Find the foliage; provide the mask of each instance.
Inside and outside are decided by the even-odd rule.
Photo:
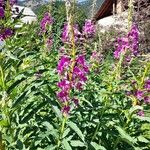
[[[144,101],[145,96],[150,97],[148,80],[150,76],[150,65],[149,60],[144,59],[142,54],[132,58],[130,62],[125,61],[125,54],[121,54],[119,59],[114,59],[112,51],[99,55],[99,48],[98,43],[102,37],[92,37],[94,34],[87,34],[76,28],[71,24],[74,30],[79,30],[77,37],[78,41],[75,42],[72,34],[71,41],[63,42],[61,39],[62,31],[62,26],[66,20],[65,15],[57,11],[58,7],[51,7],[52,15],[55,20],[53,24],[49,23],[45,25],[46,32],[42,33],[39,22],[32,24],[28,24],[18,29],[14,28],[15,24],[20,21],[18,19],[13,22],[10,17],[0,18],[6,24],[2,24],[4,29],[10,27],[15,32],[4,40],[5,44],[0,50],[0,150],[8,149],[23,150],[54,150],[58,149],[71,150],[78,150],[82,149],[89,150],[145,150],[150,149],[150,105],[149,101]],[[80,54],[84,55],[90,71],[87,75],[87,80],[83,85],[83,89],[77,91],[73,87],[70,96],[77,96],[79,101],[77,105],[69,101],[70,110],[65,115],[61,110],[63,106],[57,96],[59,89],[57,84],[62,78],[57,70],[57,65],[62,55],[68,55],[72,59],[80,56]],[[144,91],[144,95],[139,97],[134,92],[138,90]],[[48,45],[47,41],[51,36],[53,44]],[[76,53],[72,54],[74,45],[76,48]],[[92,25],[85,28],[90,31]],[[144,111],[144,115],[140,116],[140,111]],[[80,68],[83,65],[78,64]],[[73,72],[69,70],[70,75]],[[69,33],[66,37],[69,38]],[[77,66],[76,62],[74,66]]]

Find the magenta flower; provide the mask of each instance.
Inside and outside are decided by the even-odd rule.
[[[71,88],[71,84],[70,81],[63,79],[65,80],[63,80],[58,83],[58,87],[62,89],[63,90],[67,90],[67,91]]]
[[[139,42],[138,44],[139,38],[139,33],[137,25],[133,24],[131,29],[127,36],[120,38],[118,38],[116,46],[116,49],[114,53],[114,57],[117,59],[119,59],[121,54],[128,52],[126,58],[127,56],[126,60],[128,63],[131,59],[132,54],[133,55],[136,56],[139,52],[138,48],[139,46]]]
[[[4,0],[0,0],[0,7],[4,7],[5,3],[5,1]]]
[[[69,100],[69,93],[67,91],[63,90],[59,92],[58,91],[57,96],[61,102],[65,102]]]
[[[48,29],[48,25],[52,25],[53,23],[53,19],[51,15],[47,12],[47,14],[46,12],[43,18],[40,23],[40,27],[42,32],[45,33]]]
[[[67,56],[62,56],[60,59],[59,64],[58,62],[57,70],[59,74],[63,74],[66,69],[67,71],[68,66],[69,68],[70,62],[71,62],[69,57]]]
[[[9,28],[7,28],[3,30],[2,31],[0,35],[0,39],[3,40],[4,40],[12,36],[13,34],[13,30]]]
[[[76,60],[77,63],[83,65],[85,64],[85,59],[84,55],[79,55]]]
[[[79,104],[79,100],[76,98],[74,98],[72,99],[75,105],[77,106]]]
[[[140,90],[137,90],[134,95],[135,95],[136,98],[140,100],[143,98],[144,94],[144,92]]]
[[[17,0],[10,0],[10,5],[12,6],[17,3]]]
[[[0,18],[3,18],[4,16],[4,11],[3,7],[0,7]]]
[[[67,43],[65,42],[70,42],[71,38],[70,40],[71,37],[69,35],[69,27],[67,23],[65,23],[64,26],[61,39],[63,41],[61,42]],[[79,37],[81,34],[78,29],[78,25],[76,23],[73,28],[74,32],[74,36],[75,42],[77,42]]]
[[[121,54],[126,51],[129,47],[128,38],[124,37],[122,38],[118,38],[117,43],[117,48],[114,53],[114,57],[118,59],[119,59]]]
[[[144,103],[146,104],[150,104],[150,97],[146,96],[145,98],[144,96]]]
[[[143,117],[144,117],[144,112],[145,111],[141,110],[139,111],[138,111],[137,115]]]
[[[75,60],[71,60],[70,57],[66,56],[63,56],[61,57],[57,67],[57,72],[58,70],[59,75],[61,75],[61,80],[57,85],[61,90],[61,91],[57,93],[57,96],[60,101],[63,105],[67,105],[66,104],[65,102],[67,101],[68,106],[63,108],[63,113],[68,113],[68,110],[67,112],[70,103],[73,101],[75,104],[76,105],[78,104],[78,100],[74,98],[72,100],[72,97],[70,93],[75,90],[77,90],[81,91],[83,89],[83,85],[84,85],[87,79],[87,74],[89,71],[88,67],[86,63],[85,58],[83,55],[79,55]],[[73,69],[72,67],[73,61],[75,61],[74,64]],[[71,77],[70,75],[71,73]]]
[[[145,83],[145,87],[144,85],[145,89],[150,90],[150,80],[146,80]]]
[[[51,48],[53,44],[53,41],[51,37],[47,39],[46,44],[47,48]]]
[[[70,106],[66,106],[66,104],[62,109],[63,114],[68,115],[70,111]]]
[[[87,36],[88,37],[92,37],[95,33],[96,31],[94,23],[93,24],[92,20],[87,20],[86,19],[85,24],[83,27],[83,31],[82,29],[83,34]]]
[[[128,34],[128,38],[130,43],[130,48],[132,52],[132,54],[136,55],[135,56],[140,52],[138,50],[139,44],[138,40],[139,42],[139,32],[138,28],[136,24],[133,24],[131,30]]]
[[[79,91],[83,90],[83,83],[79,81],[80,82],[77,82],[75,86],[77,90],[78,89]]]

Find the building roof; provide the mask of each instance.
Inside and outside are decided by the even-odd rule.
[[[23,23],[27,23],[31,24],[33,22],[37,20],[37,16],[36,15],[32,10],[32,9],[27,7],[16,5],[14,5],[12,9],[13,14],[12,17],[14,18],[18,16],[20,12],[21,13],[22,11],[22,14],[20,15],[22,15],[20,19]]]
[[[32,9],[27,7],[16,5],[14,5],[12,9],[12,10],[14,14],[14,15],[18,15],[21,11],[23,11],[22,14],[22,15],[29,16],[36,16],[36,15],[32,10]],[[19,11],[17,13],[16,9],[17,7]]]
[[[110,12],[111,8],[112,10],[113,0],[103,0],[102,4],[97,12],[94,17],[94,21],[95,19],[96,21],[107,16],[111,15]]]

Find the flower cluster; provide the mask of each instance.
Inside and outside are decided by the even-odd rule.
[[[82,31],[85,36],[89,37],[93,37],[93,35],[94,35],[96,31],[94,23],[93,24],[92,20],[86,20],[85,25],[83,27],[83,31]]]
[[[135,98],[136,100],[136,102],[134,102],[134,106],[135,105],[150,104],[150,80],[146,80],[144,83],[143,87],[139,89],[138,89],[136,81],[132,82],[132,85],[134,90],[130,92],[129,91],[129,96],[131,96]],[[141,111],[137,113],[139,114],[137,115],[144,116],[144,111]]]
[[[4,16],[4,8],[2,7],[0,7],[0,18],[3,18]]]
[[[139,37],[139,33],[137,25],[133,24],[135,25],[132,25],[131,29],[127,35],[126,37],[118,38],[117,40],[116,49],[114,53],[114,57],[118,59],[120,58],[121,54],[126,54],[126,60],[129,61],[130,61],[132,56],[136,56],[139,52],[138,48],[139,44],[138,45]]]
[[[12,33],[14,33],[12,29],[8,27],[5,27],[5,24],[2,24],[0,31],[0,40],[2,41],[8,38],[14,34]],[[0,0],[0,19],[4,19],[5,15],[5,10],[7,10],[7,9],[6,6],[7,8],[6,2],[8,1],[4,0]],[[10,6],[12,6],[17,3],[17,0],[10,0],[9,2]]]
[[[85,24],[83,27],[82,32],[80,32],[77,24],[75,24],[73,28],[74,34],[75,43],[79,42],[79,41],[81,42],[85,40],[85,38],[89,38],[93,37],[93,36],[95,33],[96,32],[94,22],[93,24],[92,20],[87,20],[86,19]],[[66,23],[65,22],[62,34],[62,38],[61,38],[63,43],[67,43],[70,42],[70,37],[69,33],[70,33],[69,25]]]
[[[90,67],[92,70],[93,71],[96,73],[99,73],[100,69],[99,65],[100,65],[103,59],[103,56],[100,51],[93,51],[91,57],[90,58],[91,66]]]
[[[13,35],[13,30],[11,28],[7,28],[0,31],[0,40],[2,41],[8,38]]]
[[[47,32],[48,27],[47,29],[48,25],[52,25],[53,23],[53,19],[51,15],[47,12],[47,14],[46,12],[43,18],[40,23],[40,27],[42,32],[44,33]]]
[[[6,0],[0,0],[0,18],[4,18],[5,14]],[[17,0],[9,0],[10,7],[11,6],[12,6],[17,3]]]
[[[65,22],[64,26],[61,39],[63,43],[67,43],[70,42],[70,38],[71,40],[69,33],[70,33],[69,29],[69,25],[66,23]],[[76,43],[78,41],[79,37],[81,34],[78,29],[78,25],[76,23],[73,28],[74,32],[74,38]],[[71,29],[70,28],[70,30],[71,30]]]
[[[74,97],[70,97],[72,96],[70,95],[72,90],[77,90],[79,91],[83,89],[83,85],[84,85],[87,79],[87,77],[86,76],[89,71],[84,55],[80,55],[76,57],[77,58],[73,60],[68,56],[63,56],[61,57],[57,67],[57,70],[60,76],[61,76],[61,80],[57,85],[61,90],[61,91],[57,93],[57,96],[60,101],[63,105],[63,107],[62,111],[64,114],[68,114],[70,109],[70,106],[68,105],[72,100],[77,106],[78,102],[78,99]]]
[[[46,42],[47,49],[48,47],[50,49],[52,47],[53,43],[53,39],[50,37],[49,37]]]
[[[90,61],[95,63],[98,64],[101,62],[103,57],[102,56],[101,52],[95,51],[93,51],[91,57],[90,56]]]
[[[10,0],[10,5],[12,6],[17,3],[17,0]]]

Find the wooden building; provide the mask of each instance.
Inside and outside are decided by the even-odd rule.
[[[105,17],[111,16],[111,15],[115,14],[119,14],[123,12],[123,10],[122,5],[123,7],[122,2],[122,0],[104,0],[102,4],[97,12],[94,17],[94,21],[95,19],[96,21]]]

